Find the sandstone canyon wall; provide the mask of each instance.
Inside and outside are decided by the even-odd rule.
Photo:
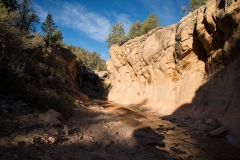
[[[170,114],[212,117],[218,119],[229,128],[229,140],[236,145],[240,146],[240,108],[240,12],[240,0],[208,0],[206,6],[203,6],[193,12],[191,12],[178,23],[167,27],[154,29],[147,34],[135,38],[125,43],[121,46],[115,45],[111,46],[110,51],[110,58],[107,62],[107,66],[110,73],[111,84],[112,86],[108,96],[108,100],[133,104],[145,104],[149,105],[151,110],[157,112],[165,114]]]

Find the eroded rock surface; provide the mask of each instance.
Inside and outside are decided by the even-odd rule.
[[[151,110],[161,113],[166,114],[189,115],[197,117],[204,117],[215,118],[229,128],[229,136],[233,144],[240,146],[240,125],[237,124],[240,120],[240,87],[239,83],[240,71],[240,59],[239,55],[240,45],[240,0],[208,0],[206,6],[201,7],[193,12],[191,12],[178,23],[164,28],[157,28],[142,36],[137,37],[123,44],[122,46],[114,45],[110,48],[110,54],[111,58],[107,61],[107,66],[110,73],[110,78],[112,87],[108,96],[108,100],[133,104],[147,104]]]

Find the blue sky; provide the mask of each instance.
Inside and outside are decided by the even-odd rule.
[[[41,23],[45,20],[48,10],[53,16],[54,22],[62,32],[63,36],[63,42],[72,45],[84,48],[89,51],[95,51],[101,54],[101,58],[105,60],[109,58],[107,43],[105,41],[110,31],[112,25],[113,25],[121,21],[124,25],[125,33],[127,33],[129,28],[134,21],[139,20],[142,22],[152,13],[156,14],[159,18],[159,22],[164,26],[167,26],[178,22],[184,15],[180,13],[181,7],[188,4],[190,0],[32,0],[33,4],[33,8],[36,12],[39,18]],[[42,33],[39,24],[36,30],[40,33]]]

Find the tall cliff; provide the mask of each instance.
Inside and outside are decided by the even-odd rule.
[[[123,102],[131,104],[145,104],[149,105],[151,110],[161,113],[166,114],[189,115],[197,117],[211,117],[219,119],[223,124],[228,126],[229,130],[229,140],[235,144],[240,146],[240,125],[237,123],[240,122],[240,29],[240,0],[208,0],[206,6],[203,6],[193,12],[191,12],[178,23],[164,28],[157,28],[142,36],[137,37],[125,43],[121,46],[115,45],[111,46],[110,51],[110,58],[107,62],[107,66],[110,73],[111,84],[112,86],[108,96],[108,100],[113,101]]]

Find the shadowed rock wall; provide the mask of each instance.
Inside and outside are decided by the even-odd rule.
[[[149,105],[151,110],[165,114],[171,114],[201,116],[218,118],[225,125],[229,126],[229,136],[235,145],[240,145],[240,125],[236,124],[240,121],[240,56],[240,0],[208,0],[206,6],[203,6],[193,12],[191,12],[178,23],[167,27],[151,30],[148,34],[134,38],[125,43],[121,46],[115,45],[111,46],[110,51],[110,58],[107,62],[107,66],[110,73],[111,84],[112,86],[108,96],[108,100],[113,101],[135,104],[145,104]]]
[[[43,48],[41,49],[44,56],[44,57],[48,57],[49,55],[53,55],[53,57],[55,57],[54,61],[59,61],[64,68],[65,73],[64,74],[64,86],[69,93],[76,98],[81,100],[86,101],[88,100],[88,96],[90,97],[94,97],[101,98],[102,88],[102,83],[98,75],[91,71],[85,66],[81,63],[76,61],[76,57],[70,50],[60,47],[50,47],[48,48]]]

